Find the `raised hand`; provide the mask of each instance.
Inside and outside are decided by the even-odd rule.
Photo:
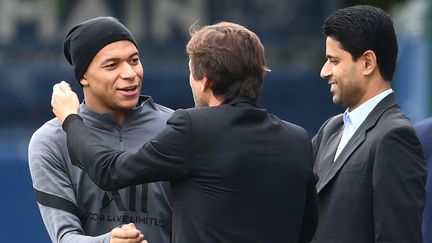
[[[79,109],[80,103],[78,97],[75,92],[73,92],[69,84],[65,81],[61,81],[53,86],[53,90],[51,102],[53,112],[62,124],[67,116],[71,114],[79,114]]]

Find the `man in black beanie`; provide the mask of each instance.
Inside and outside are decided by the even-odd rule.
[[[143,234],[150,243],[170,243],[172,209],[169,183],[160,182],[138,185],[118,190],[106,192],[96,186],[82,170],[72,165],[67,149],[65,133],[57,119],[51,119],[34,133],[29,144],[29,165],[40,211],[48,232],[53,242],[105,243],[124,242],[143,242]],[[164,127],[172,110],[157,104],[148,96],[140,95],[142,85],[143,71],[135,39],[126,27],[112,17],[98,17],[83,22],[71,28],[64,41],[64,54],[69,63],[73,66],[75,77],[83,88],[84,100],[80,107],[82,116],[87,124],[98,131],[98,135],[114,149],[127,150],[151,138]]]

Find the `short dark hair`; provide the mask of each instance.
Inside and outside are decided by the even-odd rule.
[[[245,27],[234,23],[226,22],[221,22],[214,25],[208,25],[196,30],[194,25],[191,28],[191,38],[186,47],[187,54],[191,63],[191,72],[195,80],[201,80],[205,75],[211,83],[211,88],[215,96],[223,98],[224,103],[228,102],[236,97],[244,97],[256,102],[258,99],[261,91],[264,73],[269,70],[266,66],[264,52],[264,48],[256,34],[249,30]]]
[[[370,50],[374,52],[377,58],[377,64],[381,74],[384,79],[390,81],[394,73],[398,51],[398,47],[397,40],[392,21],[387,13],[383,10],[376,7],[365,5],[358,5],[337,10],[326,19],[323,26],[323,30],[325,35],[333,38],[341,43],[341,47],[352,55],[353,60],[357,60],[365,51]]]

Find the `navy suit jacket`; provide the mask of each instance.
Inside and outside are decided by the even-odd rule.
[[[329,119],[320,129],[313,140],[315,162],[314,169],[319,178],[317,185],[319,205],[319,220],[313,243],[376,243],[380,242],[405,243],[422,243],[421,224],[422,214],[425,198],[425,184],[426,176],[425,163],[420,144],[414,129],[397,105],[394,94],[389,94],[375,107],[348,142],[335,161],[333,161],[343,130],[342,114]]]
[[[167,180],[171,182],[173,197],[173,243],[223,243],[257,242],[285,243],[309,242],[315,231],[317,217],[316,180],[313,173],[312,148],[309,136],[303,128],[281,120],[246,99],[236,99],[226,104],[214,107],[195,108],[176,111],[168,121],[165,129],[151,141],[133,150],[123,152],[110,150],[76,115],[69,116],[63,125],[67,135],[69,151],[73,162],[85,169],[94,182],[104,189],[109,190],[154,181]]]
[[[425,206],[423,214],[423,223],[422,227],[423,233],[423,243],[432,243],[432,118],[428,118],[416,124],[415,127],[422,145],[426,160],[427,166],[428,176],[426,187],[426,191],[427,197]]]

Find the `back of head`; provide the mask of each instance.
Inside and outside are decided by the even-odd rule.
[[[325,35],[331,37],[340,42],[342,48],[351,54],[354,60],[357,60],[365,51],[370,50],[374,52],[377,58],[377,63],[381,74],[384,80],[391,81],[395,70],[398,48],[397,40],[392,21],[386,12],[379,8],[366,5],[358,5],[337,10],[325,20],[323,27]]]
[[[264,52],[264,48],[256,34],[244,27],[235,23],[225,22],[221,22],[214,25],[205,26],[197,30],[191,29],[191,38],[186,48],[191,64],[191,72],[195,80],[201,80],[205,75],[211,82],[211,88],[215,96],[223,99],[225,103],[236,97],[242,97],[247,98],[253,101],[257,101],[259,97],[265,72],[269,71],[266,66]]]
[[[128,29],[116,19],[112,17],[97,17],[78,24],[72,27],[65,37],[63,49],[65,57],[74,68],[75,80],[80,81],[94,57],[102,48],[111,43],[122,40],[129,40],[137,46],[134,38]]]

